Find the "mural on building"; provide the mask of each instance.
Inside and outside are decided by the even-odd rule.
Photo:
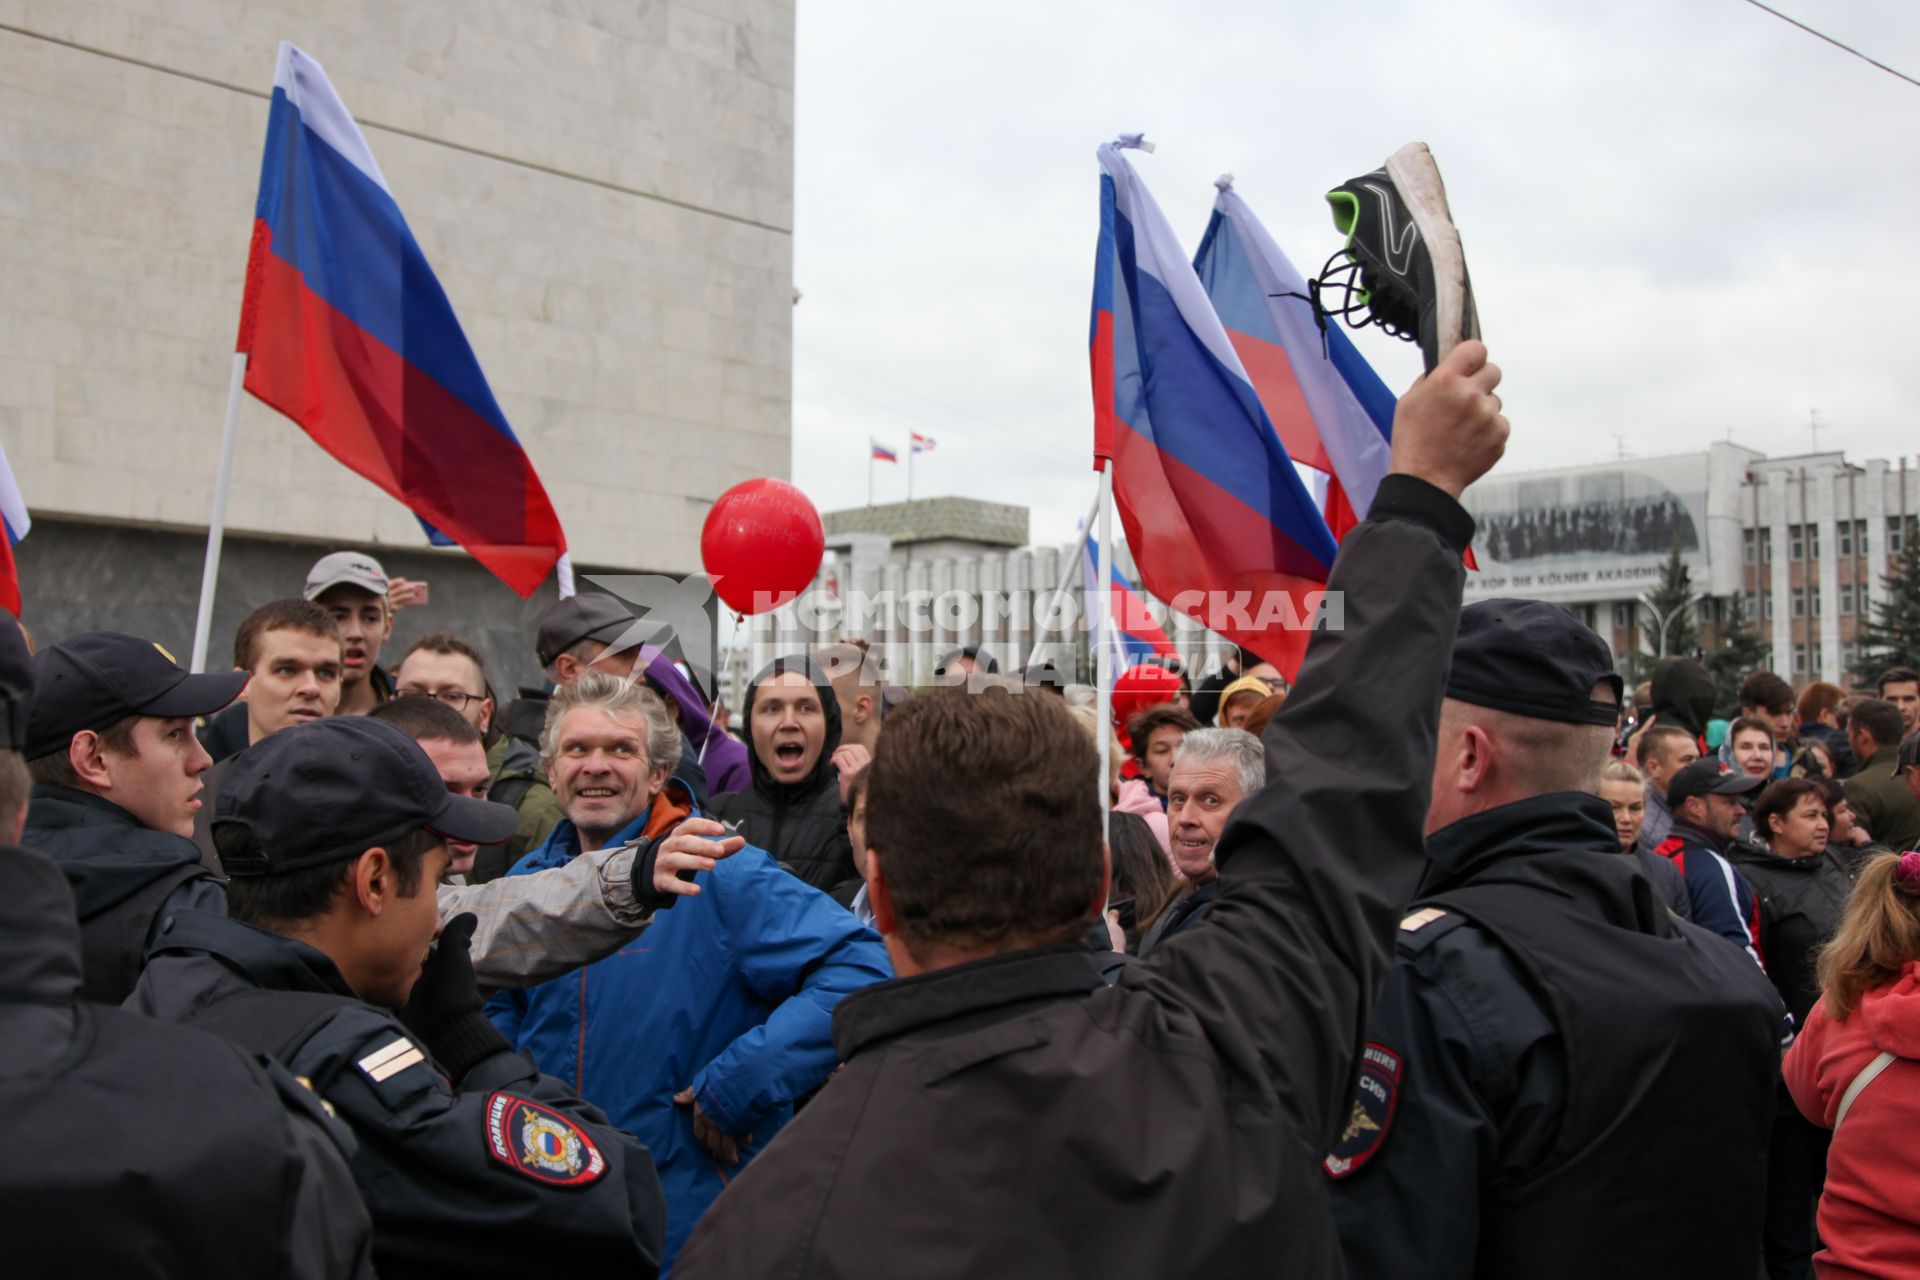
[[[1466,503],[1480,525],[1474,549],[1483,566],[1563,567],[1584,561],[1663,560],[1676,543],[1690,562],[1703,553],[1707,481],[1704,460],[1688,457],[1664,460],[1661,465],[1630,465],[1482,482],[1467,494]]]

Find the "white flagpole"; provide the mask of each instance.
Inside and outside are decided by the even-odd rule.
[[[869,482],[868,507],[872,507],[874,503],[874,473],[875,449],[872,441],[870,438],[869,457]]]
[[[229,393],[203,572],[189,671],[196,673],[204,671],[211,629],[213,607],[224,533],[233,457],[237,433],[237,418],[248,356],[243,352],[236,352],[233,357]]]
[[[1111,523],[1112,463],[1102,459],[1097,506],[1098,539],[1096,575],[1097,713],[1101,731],[1098,736],[1100,763],[1098,779],[1103,839],[1107,833],[1111,798],[1108,785],[1111,765],[1112,730],[1113,656],[1110,645],[1112,552],[1110,539]]]
[[[1068,590],[1074,574],[1079,571],[1085,552],[1085,543],[1088,529],[1094,524],[1098,514],[1099,500],[1097,495],[1095,503],[1090,507],[1086,517],[1077,527],[1077,536],[1074,553],[1065,558],[1059,580],[1046,608],[1038,617],[1051,619],[1057,616],[1060,601]],[[1039,661],[1043,649],[1055,631],[1052,627],[1039,628],[1034,646],[1027,660],[1028,667]]]
[[[909,445],[907,500],[910,505],[913,500],[913,482],[914,460],[918,450],[914,443],[910,438]]]

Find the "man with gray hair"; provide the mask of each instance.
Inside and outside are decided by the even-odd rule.
[[[1260,740],[1242,729],[1208,728],[1187,732],[1176,751],[1168,784],[1167,814],[1172,855],[1188,889],[1183,897],[1167,906],[1142,937],[1139,953],[1144,958],[1164,940],[1202,921],[1211,910],[1219,888],[1213,850],[1240,800],[1258,791],[1265,782],[1265,759]]]
[[[892,976],[881,940],[825,895],[784,871],[761,849],[749,845],[694,876],[686,899],[661,900],[644,946],[629,947],[558,981],[498,995],[488,1005],[489,1016],[509,1040],[648,1145],[660,1171],[669,1217],[663,1268],[729,1178],[784,1126],[796,1101],[820,1086],[839,1061],[831,1040],[831,1011],[844,995]],[[681,751],[680,734],[657,695],[643,684],[587,669],[552,695],[542,738],[542,758],[566,815],[543,846],[514,866],[504,883],[634,842],[641,885],[664,833],[703,822],[686,782],[672,773]]]

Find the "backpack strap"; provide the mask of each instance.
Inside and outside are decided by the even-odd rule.
[[[1890,1065],[1897,1059],[1897,1055],[1883,1051],[1864,1067],[1853,1079],[1843,1094],[1836,1112],[1833,1129],[1837,1131],[1859,1094]]]
[[[505,805],[517,811],[520,805],[535,784],[536,779],[529,775],[522,774],[504,778],[489,788],[487,799]]]

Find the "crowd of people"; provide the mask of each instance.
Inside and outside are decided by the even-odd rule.
[[[443,625],[387,659],[400,583],[357,550],[322,557],[297,594],[255,608],[234,635],[232,672],[189,675],[148,639],[96,631],[42,645],[1,624],[0,1089],[27,1154],[0,1175],[14,1274],[349,1277],[565,1271],[596,1276],[1681,1276],[1920,1276],[1920,1217],[1905,1123],[1920,1093],[1920,674],[1897,667],[1860,692],[1754,674],[1725,722],[1698,662],[1666,660],[1643,689],[1624,689],[1604,643],[1563,609],[1534,601],[1460,602],[1473,522],[1458,499],[1501,455],[1508,430],[1484,346],[1466,341],[1398,403],[1390,474],[1333,567],[1345,626],[1317,633],[1293,681],[1247,652],[1191,690],[1164,671],[1101,715],[1052,680],[999,675],[983,651],[949,654],[937,686],[900,698],[859,641],[778,657],[753,679],[734,734],[694,671],[608,595],[559,600],[529,638],[548,682],[503,703],[476,647]]]
[[[1671,494],[1657,497],[1591,501],[1578,506],[1544,506],[1482,513],[1476,540],[1496,562],[1511,563],[1547,557],[1602,554],[1627,556],[1665,554],[1674,546],[1689,552],[1698,549],[1699,538],[1693,519],[1682,502]]]

